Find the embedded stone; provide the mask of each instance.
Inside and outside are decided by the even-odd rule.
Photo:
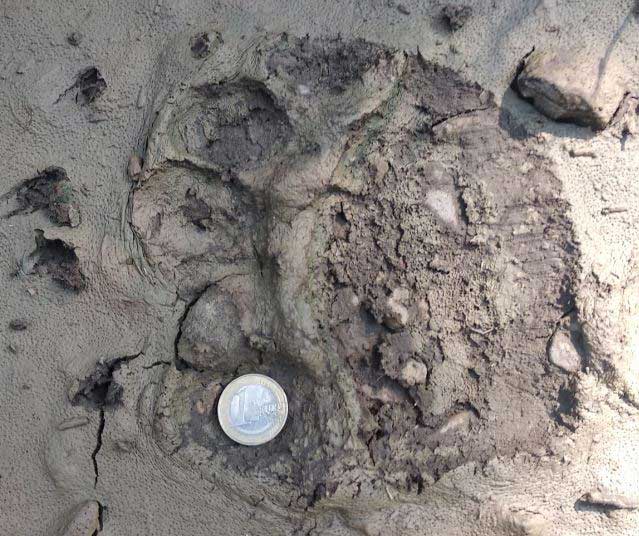
[[[557,50],[535,51],[527,58],[524,68],[517,78],[517,86],[522,96],[531,100],[534,106],[545,115],[554,120],[570,122],[600,130],[605,128],[617,109],[623,97],[625,90],[621,80],[619,66],[613,61],[609,61],[602,67],[596,56],[585,50]]]

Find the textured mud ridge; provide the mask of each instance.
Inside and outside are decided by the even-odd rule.
[[[267,35],[231,64],[215,64],[216,52],[206,60],[211,66],[168,98],[150,133],[145,165],[132,196],[132,225],[149,264],[176,288],[186,307],[175,342],[175,366],[168,369],[156,403],[154,437],[165,453],[245,495],[247,502],[259,495],[284,506],[348,505],[350,500],[396,491],[415,495],[458,465],[522,451],[543,452],[555,428],[572,422],[569,373],[550,368],[546,346],[572,308],[571,287],[578,253],[558,181],[546,161],[535,153],[534,141],[514,140],[502,126],[490,94],[445,68],[364,41],[316,40]],[[216,422],[215,405],[223,386],[240,373],[268,373],[284,387],[290,399],[290,418],[279,438],[261,447],[241,447],[226,438]],[[221,48],[220,58],[234,54]]]

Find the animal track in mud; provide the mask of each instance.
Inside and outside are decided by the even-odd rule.
[[[131,223],[144,248],[146,257],[190,305],[181,321],[175,356],[180,366],[166,371],[154,423],[157,441],[167,453],[209,470],[220,481],[236,482],[238,473],[252,484],[236,487],[240,495],[259,483],[275,502],[305,509],[330,496],[342,500],[385,493],[385,485],[416,494],[458,465],[545,446],[555,422],[552,416],[564,398],[562,377],[547,372],[546,344],[562,315],[572,307],[569,294],[577,252],[559,183],[530,141],[513,139],[499,124],[499,112],[488,93],[446,68],[366,42],[269,36],[244,53],[233,75],[194,84],[167,102],[150,134],[144,177],[133,193]],[[215,419],[215,403],[224,385],[245,371],[271,375],[289,393],[289,421],[277,439],[261,447],[241,447],[225,437]]]

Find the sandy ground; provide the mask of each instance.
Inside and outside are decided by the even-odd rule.
[[[588,129],[547,120],[509,89],[519,63],[532,49],[582,45],[595,57],[609,56],[621,62],[629,93],[637,95],[639,34],[630,1],[472,1],[473,13],[461,30],[450,32],[440,18],[441,4],[404,0],[400,2],[216,2],[180,1],[38,2],[6,0],[0,7],[0,103],[3,194],[52,165],[64,167],[75,189],[82,220],[78,227],[56,226],[42,210],[5,219],[0,229],[2,289],[0,368],[0,534],[93,534],[93,527],[70,532],[64,527],[75,508],[84,503],[87,519],[95,518],[88,501],[99,501],[101,534],[422,534],[594,534],[627,535],[638,534],[639,402],[639,303],[637,299],[637,254],[639,217],[638,138],[631,135],[622,141],[612,128],[594,136]],[[172,287],[142,274],[131,258],[130,230],[123,227],[132,187],[126,169],[131,154],[144,154],[146,137],[161,102],[199,65],[189,50],[189,37],[203,31],[218,31],[225,43],[246,44],[260,33],[356,37],[414,53],[455,70],[494,93],[496,101],[534,131],[562,186],[580,253],[575,301],[598,363],[609,363],[578,374],[576,392],[581,404],[577,431],[561,428],[543,453],[520,451],[477,465],[462,464],[416,496],[387,488],[369,500],[293,512],[265,501],[257,483],[252,500],[245,481],[217,483],[214,475],[169,457],[152,439],[152,421],[139,418],[154,407],[153,389],[174,361],[176,335],[187,306]],[[18,276],[35,247],[36,228],[49,240],[60,239],[74,247],[87,284],[81,292],[66,291],[44,274]],[[111,371],[127,393],[117,410],[101,410],[69,402],[100,361],[112,364],[115,357],[119,364]],[[79,71],[96,65],[108,87],[91,106],[79,106],[72,87]],[[612,507],[578,499],[601,488],[617,496]],[[72,31],[82,36],[77,47],[67,41]]]

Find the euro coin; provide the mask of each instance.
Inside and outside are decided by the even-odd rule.
[[[276,437],[284,427],[288,414],[288,402],[285,392],[277,382],[267,376],[260,374],[247,374],[237,378],[226,386],[219,399],[217,409],[218,418],[221,428],[229,438],[242,445],[255,446],[266,443]]]

